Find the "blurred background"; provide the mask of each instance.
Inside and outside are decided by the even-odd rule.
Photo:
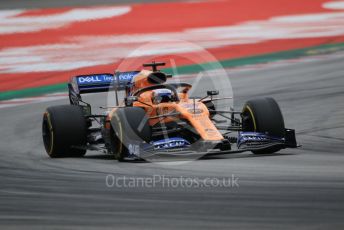
[[[344,160],[343,156],[344,140],[344,65],[344,0],[194,0],[178,1],[144,0],[117,1],[103,0],[0,0],[0,229],[162,229],[190,228],[199,229],[343,229],[344,201]],[[116,70],[142,69],[142,62],[165,61],[164,71],[177,75],[178,79],[195,84],[199,94],[210,88],[218,89],[225,95],[234,95],[234,106],[239,111],[248,99],[260,97],[274,97],[281,106],[287,128],[295,129],[301,149],[285,149],[277,154],[256,156],[250,153],[214,157],[190,162],[165,164],[149,163],[119,163],[106,154],[91,151],[83,158],[50,159],[44,151],[41,135],[42,115],[47,107],[68,103],[66,82],[74,75],[96,73],[112,73]],[[156,175],[172,178],[189,178],[200,181],[206,178],[239,178],[239,187],[229,188],[221,186],[199,187],[164,187],[160,182],[151,187],[110,187],[105,184],[109,174],[114,177],[150,178]],[[86,101],[100,105],[109,103],[104,95],[85,95]],[[205,71],[210,71],[201,82],[196,79]]]
[[[19,1],[14,1],[1,1],[0,24],[0,100],[27,97],[66,91],[65,83],[73,75],[97,72],[113,72],[123,59],[133,59],[132,69],[142,68],[140,59],[150,57],[164,59],[171,66],[169,59],[174,55],[175,66],[198,64],[184,56],[198,57],[204,49],[208,52],[225,67],[233,67],[275,61],[281,59],[289,59],[342,49],[343,35],[343,1],[317,0],[313,1],[307,0],[295,1],[281,0],[277,1],[267,0],[256,1],[252,0],[176,1],[91,1],[50,1]],[[189,41],[193,46],[173,45],[176,47],[163,48],[163,42]],[[147,44],[151,45],[149,50],[139,53],[134,51]],[[206,63],[211,61],[200,58],[196,62]]]

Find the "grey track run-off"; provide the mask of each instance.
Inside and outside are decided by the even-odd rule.
[[[264,156],[256,156],[250,153],[232,155],[195,161],[185,164],[170,166],[148,163],[120,163],[101,153],[91,153],[80,159],[51,159],[44,153],[41,137],[41,122],[42,114],[47,106],[68,103],[67,99],[63,100],[1,109],[0,172],[0,228],[53,229],[57,228],[90,229],[112,229],[116,227],[122,229],[167,229],[184,228],[205,229],[214,228],[259,229],[289,229],[294,226],[298,229],[344,229],[344,158],[343,154],[344,142],[344,71],[342,55],[332,55],[325,60],[300,63],[279,67],[268,67],[258,70],[229,73],[233,87],[236,107],[240,108],[246,100],[261,96],[272,96],[280,103],[288,128],[296,128],[298,141],[304,146],[300,149],[286,149],[276,155]],[[154,188],[106,188],[105,177],[109,174],[130,177],[160,175],[176,177],[229,177],[233,174],[239,178],[239,188],[163,188],[158,186]],[[101,96],[87,97],[93,102],[101,102]]]

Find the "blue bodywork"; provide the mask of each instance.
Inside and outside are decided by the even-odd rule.
[[[151,152],[160,151],[177,150],[185,149],[189,147],[190,147],[190,143],[186,140],[182,138],[176,137],[172,138],[168,138],[161,140],[155,141],[149,142],[151,143],[134,142],[128,145],[128,154],[125,159],[136,159],[140,158],[141,154],[144,152]]]
[[[89,86],[103,84],[111,84],[113,81],[113,75],[111,74],[97,74],[93,75],[86,75],[78,76],[77,78],[77,82],[79,86]]]
[[[77,93],[93,92],[95,91],[108,90],[111,85],[113,81],[113,75],[111,74],[96,74],[92,75],[84,75],[75,77],[76,86],[74,83],[74,88]]]
[[[98,92],[103,92],[107,91],[111,88],[116,87],[119,91],[125,88],[140,71],[131,71],[129,72],[118,72],[114,74],[106,73],[102,74],[82,75],[74,77],[72,81],[72,85],[75,92],[79,94],[85,93]]]
[[[140,71],[133,71],[129,72],[119,72],[115,74],[114,83],[118,90],[126,89],[124,88],[129,85],[130,85],[135,77],[139,72]]]
[[[154,146],[154,150],[164,150],[169,149],[180,148],[189,147],[190,145],[190,143],[186,140],[182,138],[176,137],[172,138],[169,138],[157,141],[156,141],[150,143]]]
[[[209,149],[205,148],[203,151],[208,155],[214,155],[226,153],[226,154],[231,153],[247,151],[251,151],[265,149],[274,146],[281,146],[281,148],[288,147],[294,148],[297,147],[296,143],[288,141],[287,138],[274,137],[264,133],[252,132],[239,132],[237,142],[237,149],[230,149],[219,151],[219,150],[223,144],[227,144],[226,139],[222,142],[217,143],[216,147],[214,149],[214,143],[210,143],[213,149]],[[128,149],[129,153],[126,159],[140,159],[143,155],[141,154],[148,154],[148,156],[152,156],[156,153],[164,153],[189,151],[193,151],[197,153],[202,153],[202,147],[194,149],[188,141],[182,138],[178,137],[173,138],[167,138],[162,140],[154,141],[147,143],[138,142],[130,144]],[[200,142],[200,147],[204,144],[210,144],[205,142]]]
[[[258,148],[266,145],[283,144],[285,143],[285,138],[280,138],[271,136],[263,133],[253,132],[239,132],[237,141],[237,145],[238,149],[254,148]]]

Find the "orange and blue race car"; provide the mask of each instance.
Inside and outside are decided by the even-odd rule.
[[[218,98],[219,92],[213,90],[207,91],[205,96],[201,98],[189,97],[189,91],[193,85],[186,83],[168,83],[167,79],[173,77],[157,69],[165,64],[153,62],[142,65],[153,69],[140,71],[118,72],[111,74],[99,74],[85,75],[73,77],[68,84],[70,104],[49,107],[43,115],[42,132],[45,149],[50,157],[84,156],[87,150],[96,150],[106,152],[113,155],[118,161],[126,160],[149,159],[158,156],[200,156],[225,154],[251,151],[255,154],[264,154],[273,153],[285,148],[296,148],[297,146],[294,130],[285,128],[284,121],[280,108],[273,98],[260,98],[247,101],[240,112],[232,110],[227,111],[216,108],[214,101],[227,98]],[[101,114],[93,114],[91,105],[82,100],[81,94],[114,91],[113,101],[117,105],[104,108],[105,112]],[[221,125],[218,120],[213,117],[217,115],[228,120],[227,125]],[[124,91],[124,100],[120,103],[118,91]]]

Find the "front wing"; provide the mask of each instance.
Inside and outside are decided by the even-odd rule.
[[[212,142],[200,141],[193,145],[188,144],[184,142],[184,144],[180,137],[177,144],[171,144],[172,141],[166,142],[166,148],[162,148],[160,144],[158,149],[153,143],[145,143],[133,142],[128,145],[129,155],[125,158],[130,159],[147,159],[159,157],[198,158],[204,156],[209,156],[229,154],[251,151],[264,150],[273,147],[278,147],[282,149],[287,148],[295,148],[299,147],[296,142],[295,131],[291,129],[285,129],[285,137],[281,138],[270,136],[266,134],[253,132],[239,132],[237,143],[230,144],[228,139],[217,142]]]

